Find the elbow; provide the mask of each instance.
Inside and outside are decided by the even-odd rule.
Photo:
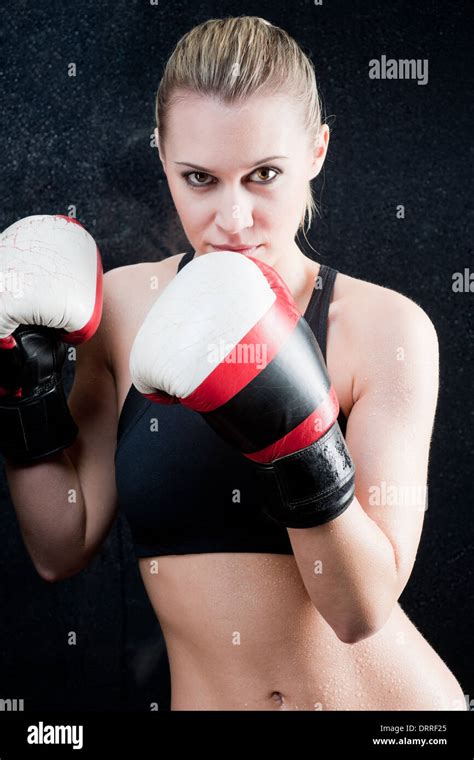
[[[65,579],[75,573],[70,573],[70,574],[50,569],[41,568],[35,567],[36,570],[41,579],[49,583],[54,583]]]
[[[367,626],[363,627],[359,626],[344,629],[341,631],[335,631],[336,634],[340,641],[346,644],[355,644],[376,634],[381,629],[376,627],[369,627]]]
[[[80,562],[82,563],[67,567],[56,567],[39,565],[35,563],[34,566],[39,576],[45,581],[49,583],[53,583],[65,580],[80,573],[87,566],[88,562]]]
[[[49,583],[56,582],[64,578],[57,572],[53,570],[43,568],[39,568],[35,566],[37,572],[41,579]]]
[[[345,626],[334,627],[333,629],[341,642],[348,644],[355,644],[376,635],[385,625],[389,616],[386,614],[375,616],[367,616],[356,618],[346,622]]]
[[[43,569],[36,568],[39,575],[43,580],[49,583],[52,583],[64,580],[77,574],[82,571],[83,567],[65,571],[54,570],[48,569]]]

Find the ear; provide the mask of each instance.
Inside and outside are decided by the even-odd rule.
[[[320,173],[326,157],[329,142],[330,132],[328,124],[323,124],[320,129],[320,131],[314,146],[310,171],[310,175],[309,179],[313,179]]]

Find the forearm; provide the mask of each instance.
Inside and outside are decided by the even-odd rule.
[[[70,575],[83,562],[86,515],[83,494],[77,472],[70,458],[65,451],[61,451],[41,461],[26,465],[19,464],[11,460],[5,460],[5,469],[11,497],[26,547],[39,573],[46,579],[54,580],[58,572]]]
[[[349,508],[337,518],[318,527],[303,529],[288,529],[289,535],[300,572],[307,591],[315,606],[342,641],[353,643],[374,634],[384,625],[397,601],[399,587],[395,557],[392,545],[381,529],[364,511],[355,498]]]

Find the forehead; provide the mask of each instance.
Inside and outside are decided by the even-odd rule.
[[[291,98],[280,96],[253,96],[240,103],[231,104],[225,103],[214,97],[186,94],[172,104],[168,114],[167,147],[173,151],[175,160],[193,160],[206,166],[211,165],[217,155],[223,159],[236,150],[248,162],[270,154],[281,154],[290,155],[301,141],[302,123],[301,117]],[[186,149],[186,155],[177,156],[178,148],[180,154]]]

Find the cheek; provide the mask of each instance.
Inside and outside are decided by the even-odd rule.
[[[266,226],[270,226],[275,230],[279,228],[285,230],[298,224],[301,214],[302,205],[305,202],[306,194],[305,188],[301,188],[301,183],[296,182],[290,185],[289,183],[275,192],[269,200],[261,205],[261,220]],[[258,216],[258,205],[255,216]]]
[[[289,195],[288,212],[299,217],[300,213],[301,215],[302,207],[306,204],[308,183],[304,182],[297,178],[292,184]]]
[[[181,221],[183,225],[188,232],[198,231],[209,223],[209,206],[197,200],[185,190],[182,189],[176,193],[174,199],[175,205]]]
[[[177,211],[182,220],[191,223],[196,214],[197,204],[190,202],[189,191],[181,179],[176,177],[168,181],[170,193]]]

